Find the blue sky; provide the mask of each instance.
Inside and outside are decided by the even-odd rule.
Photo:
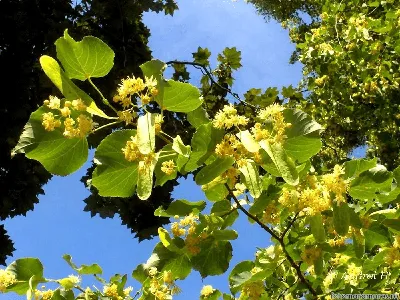
[[[190,60],[199,46],[208,48],[212,53],[211,61],[215,66],[217,54],[227,47],[235,47],[242,52],[242,68],[233,75],[236,79],[233,90],[241,95],[252,87],[265,89],[270,86],[279,86],[296,85],[301,77],[301,65],[289,65],[288,61],[294,47],[289,41],[286,31],[274,22],[266,23],[262,16],[257,15],[253,7],[243,2],[233,2],[226,0],[178,1],[180,8],[173,17],[152,13],[145,13],[144,21],[151,31],[150,46],[154,57],[166,61],[175,59]],[[66,253],[72,255],[74,262],[78,264],[99,263],[103,268],[105,279],[116,273],[128,274],[129,278],[132,271],[138,264],[146,261],[159,238],[139,244],[127,228],[121,225],[118,217],[103,220],[99,217],[91,218],[89,213],[83,211],[84,205],[83,199],[89,194],[79,180],[89,165],[87,164],[78,171],[69,177],[55,177],[44,187],[46,195],[40,197],[40,202],[26,217],[20,216],[5,221],[6,228],[15,243],[14,257],[7,260],[8,264],[19,257],[39,257],[44,264],[46,277],[56,279],[65,277],[73,273],[61,256]],[[249,224],[246,218],[241,216],[234,226],[240,237],[232,243],[234,249],[231,269],[237,262],[248,259],[252,260],[257,247],[267,247],[270,238],[254,225]],[[186,281],[177,283],[182,290],[182,294],[173,299],[197,298],[203,285],[210,284],[228,293],[227,276],[213,277],[207,278],[202,281],[198,273],[193,273]],[[197,201],[205,198],[199,187],[195,186],[193,181],[187,180],[174,191],[174,197]],[[189,69],[193,83],[197,83],[201,71]],[[19,299],[19,297],[9,294],[0,296],[0,300]],[[132,279],[128,282],[133,286],[135,291],[141,286]],[[92,284],[93,280],[83,281]]]

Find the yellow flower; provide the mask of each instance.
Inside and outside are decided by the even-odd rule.
[[[176,168],[175,164],[173,160],[163,161],[161,168],[161,171],[165,173],[166,175],[170,175],[174,173]]]
[[[262,281],[256,281],[254,282],[246,283],[243,287],[241,291],[242,294],[248,297],[249,300],[255,300],[260,299],[260,297],[263,293],[265,290],[264,285]]]
[[[124,121],[127,126],[133,122],[133,119],[136,114],[128,110],[124,110],[126,111],[118,111],[118,118],[122,121]]]
[[[46,131],[54,131],[55,129],[56,128],[61,126],[61,121],[55,119],[53,113],[49,112],[48,113],[44,113],[42,116],[42,124],[44,127]]]
[[[91,119],[85,115],[82,114],[77,117],[79,133],[78,136],[82,138],[87,136],[86,135],[92,130],[93,127],[93,124],[92,119]]]
[[[129,286],[130,287],[125,288],[123,291],[125,297],[129,297],[131,292],[133,291],[133,287]]]
[[[173,275],[172,277],[172,272],[170,271],[164,271],[163,275],[163,279],[164,283],[169,284],[173,284],[174,282]]]
[[[131,77],[127,77],[126,79],[122,79],[122,81],[118,88],[118,93],[121,98],[126,98],[129,96],[131,96],[144,90],[146,86],[141,78],[136,78],[133,76]]]
[[[337,275],[337,272],[336,271],[332,271],[328,273],[325,278],[323,282],[324,287],[327,288],[332,284]]]
[[[174,236],[176,236],[176,237],[185,235],[186,231],[185,229],[179,227],[179,224],[176,222],[175,222],[171,224],[171,231]]]
[[[152,89],[150,88],[155,88],[157,85],[157,81],[154,77],[153,79],[153,75],[150,77],[145,76],[145,84],[147,88]]]
[[[213,121],[214,128],[215,127],[221,129],[225,128],[226,129],[230,129],[231,127],[243,125],[247,125],[248,121],[247,117],[237,115],[237,111],[232,104],[228,105],[225,105],[223,109],[217,112]]]
[[[354,286],[358,285],[358,277],[362,272],[362,267],[357,267],[354,263],[350,263],[352,264],[349,264],[347,269],[347,273],[345,277],[345,281],[349,283]]]
[[[66,118],[64,121],[64,125],[65,129],[63,133],[64,136],[68,138],[72,138],[76,136],[77,132],[77,129],[73,126],[75,125],[75,121],[71,118]]]
[[[200,293],[201,296],[206,297],[210,296],[215,290],[211,285],[204,285]]]
[[[321,255],[322,252],[320,248],[314,247],[308,247],[310,248],[305,248],[302,254],[301,255],[302,260],[306,262],[308,265],[312,265],[316,259],[318,259]]]
[[[69,117],[71,113],[71,109],[70,111],[69,107],[63,107],[65,108],[61,108],[60,111],[63,117]]]
[[[150,277],[154,277],[158,272],[157,268],[155,267],[150,267],[148,272]]]
[[[137,143],[137,138],[136,136],[132,136],[131,139],[131,141],[127,141],[125,148],[122,148],[122,152],[124,153],[125,159],[131,162],[142,159],[143,155],[140,152]]]
[[[341,175],[344,174],[344,168],[338,165],[335,165],[333,173],[329,174],[326,174],[322,176],[322,181],[325,187],[324,187],[327,191],[332,192],[334,193],[336,197],[336,201],[341,202],[345,202],[346,200],[344,196],[344,194],[346,194],[348,187],[348,182],[341,178]]]
[[[146,93],[147,94],[140,94],[140,98],[141,98],[142,105],[146,105],[151,101],[151,97]]]
[[[15,275],[10,272],[3,269],[0,269],[0,293],[2,293],[6,291],[7,287],[11,285],[16,282],[16,278]]]
[[[49,96],[49,100],[45,100],[44,102],[44,106],[45,105],[51,109],[59,109],[60,107],[60,99],[58,97],[54,96]]]
[[[112,284],[109,286],[104,286],[103,291],[104,295],[112,299],[113,300],[120,300],[124,299],[118,294],[118,286],[116,284]]]
[[[82,100],[83,99],[77,99],[72,101],[72,105],[73,109],[77,110],[78,111],[86,111],[86,106]]]

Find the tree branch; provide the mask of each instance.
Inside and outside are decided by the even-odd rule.
[[[289,231],[292,226],[296,220],[299,214],[299,213],[298,211],[290,222],[287,227],[284,231],[281,236],[282,241],[283,239],[288,231]]]
[[[165,63],[168,65],[177,64],[181,64],[190,65],[200,69],[205,72],[206,75],[208,76],[212,83],[219,87],[221,89],[227,92],[232,95],[235,99],[247,106],[251,107],[254,111],[257,111],[257,108],[253,105],[241,99],[237,93],[232,92],[232,90],[228,88],[226,88],[222,86],[216,81],[211,73],[207,68],[205,65],[198,63],[194,62],[182,61],[169,61]]]
[[[277,235],[274,231],[264,224],[255,216],[249,213],[240,203],[236,196],[235,196],[227,183],[225,183],[225,187],[228,189],[229,194],[236,204],[239,209],[247,216],[253,220],[258,224],[274,238],[278,241],[281,247],[284,254],[293,268],[295,269],[299,279],[305,284],[312,295],[317,299],[317,293],[311,285],[309,281],[305,278],[300,268],[300,265],[296,264],[296,263],[287,251],[286,246],[282,238]]]

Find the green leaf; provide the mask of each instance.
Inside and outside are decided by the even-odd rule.
[[[129,141],[132,136],[136,136],[136,130],[119,130],[121,131],[116,131],[107,136],[99,145],[95,153],[95,159],[99,162],[93,174],[92,183],[98,190],[100,195],[106,197],[130,197],[134,194],[138,176],[138,162],[130,162],[125,159],[122,149],[126,146],[126,142]]]
[[[230,291],[234,294],[238,292],[244,284],[250,280],[253,275],[251,272],[255,264],[251,261],[242,261],[234,267],[229,276],[229,283]]]
[[[192,151],[189,160],[186,164],[184,168],[185,172],[190,172],[196,169],[203,164],[206,159],[212,154],[217,143],[219,143],[222,139],[224,134],[223,130],[215,129],[210,122],[199,126],[193,136],[191,141],[191,145]]]
[[[259,198],[255,199],[253,205],[250,207],[249,212],[251,214],[256,215],[260,213],[262,213],[272,200],[277,198],[281,190],[275,186],[270,186],[267,191],[262,192],[262,193]]]
[[[245,179],[245,183],[247,188],[248,188],[250,193],[253,198],[257,198],[261,195],[263,188],[261,179],[258,172],[258,167],[255,163],[254,161],[248,159],[246,165],[240,167],[239,169],[240,171],[243,175]]]
[[[323,273],[324,269],[323,255],[320,255],[314,262],[314,268],[316,275],[321,275]]]
[[[146,263],[140,265],[133,271],[132,276],[137,280],[142,283],[148,279],[148,272],[149,268],[153,267],[157,268],[159,272],[167,271],[171,271],[174,277],[181,279],[185,279],[190,273],[192,268],[191,263],[188,257],[183,253],[172,252],[165,248],[162,243],[158,243],[155,247],[151,256]]]
[[[203,190],[206,196],[209,201],[220,201],[226,199],[226,198],[229,193],[225,185],[221,183],[209,188],[206,189],[205,190],[203,185]]]
[[[85,36],[82,41],[77,42],[68,35],[68,31],[67,28],[64,32],[64,37],[59,38],[56,42],[57,57],[61,62],[69,78],[74,79],[85,80],[92,77],[102,77],[108,74],[114,64],[114,58],[115,54],[111,48],[101,40],[92,36]]]
[[[223,55],[219,54],[217,58],[219,62],[229,64],[229,65],[233,70],[237,70],[238,69],[242,66],[240,62],[241,62],[241,51],[237,51],[236,47],[229,48],[227,47],[222,51]]]
[[[321,140],[319,134],[322,129],[323,128],[305,113],[299,110],[285,109],[283,112],[285,121],[292,124],[285,132],[287,137],[283,145],[284,149],[289,156],[295,159],[299,162],[304,162],[319,152],[322,146]]]
[[[155,216],[164,217],[174,217],[175,215],[182,216],[180,217],[186,216],[193,212],[195,210],[199,211],[200,212],[205,209],[206,203],[207,202],[203,201],[191,202],[187,200],[175,200],[167,207],[169,208],[165,209],[161,206],[160,207],[156,209],[154,214]]]
[[[23,259],[18,259],[10,264],[5,270],[8,271],[14,275],[17,281],[17,282],[7,288],[7,291],[12,291],[20,295],[25,295],[30,288],[29,282],[33,276],[36,283],[46,281],[43,277],[43,266],[39,259],[33,258],[21,258]]]
[[[81,267],[77,267],[72,261],[72,257],[70,255],[66,254],[64,256],[63,254],[63,259],[76,271],[81,275],[103,274],[102,273],[102,269],[98,264],[86,265],[81,265]]]
[[[158,158],[159,153],[157,153],[150,162],[140,161],[139,162],[138,169],[137,190],[137,194],[138,198],[142,200],[146,200],[150,197],[153,187],[153,174]]]
[[[202,107],[200,106],[194,110],[187,113],[187,119],[192,126],[197,129],[198,128],[202,125],[210,122],[206,110]]]
[[[272,160],[280,173],[283,179],[289,184],[293,186],[299,184],[299,177],[293,160],[289,157],[287,155],[281,144],[277,143],[271,145],[268,141],[264,140],[260,142],[261,147],[265,150]]]
[[[201,97],[198,89],[194,86],[188,83],[179,82],[172,80],[168,80],[164,88],[164,96],[162,104],[163,109],[175,112],[189,112],[193,111],[201,105],[203,101]]]
[[[353,242],[354,250],[357,258],[361,259],[363,256],[365,252],[365,240],[364,236],[361,235],[356,237],[354,233],[353,234],[353,238],[352,236]]]
[[[42,56],[40,59],[40,63],[45,73],[53,83],[57,87],[67,100],[71,100],[80,99],[84,102],[87,107],[86,111],[91,114],[99,116],[103,118],[111,119],[111,117],[107,116],[103,111],[99,109],[93,99],[87,94],[75,85],[68,77],[60,67],[57,61],[51,57],[47,56]]]
[[[372,248],[377,245],[382,246],[384,246],[390,244],[389,237],[388,239],[389,234],[387,228],[377,222],[373,222],[364,233],[365,239],[365,245],[367,250],[373,249]]]
[[[336,231],[338,234],[343,236],[347,234],[349,229],[350,223],[350,214],[349,212],[350,208],[349,208],[347,203],[333,203],[333,217],[334,227]]]
[[[158,228],[158,233],[160,240],[164,247],[173,252],[182,252],[181,249],[176,246],[170,236],[168,232],[168,231],[163,228]]]
[[[239,138],[246,149],[248,151],[253,153],[257,153],[260,149],[260,145],[255,141],[251,134],[247,129],[246,131],[242,131],[237,134],[238,139]]]
[[[344,163],[345,170],[344,179],[353,178],[354,178],[360,175],[359,174],[376,166],[377,162],[377,158],[374,158],[369,160],[367,159],[353,159]]]
[[[41,107],[32,113],[28,122],[25,126],[18,143],[13,150],[13,156],[17,153],[25,153],[28,158],[39,161],[50,173],[63,176],[69,175],[77,170],[86,162],[88,155],[88,146],[86,138],[66,138],[60,128],[57,128],[53,131],[46,131],[42,123],[42,115],[51,110],[45,107]]]
[[[198,47],[198,48],[197,52],[192,53],[194,61],[194,62],[202,64],[207,65],[209,64],[208,60],[211,55],[211,52],[207,49],[209,48],[204,48]]]
[[[157,87],[158,93],[156,97],[155,98],[156,102],[162,107],[163,106],[163,102],[164,92],[165,81],[163,78],[163,73],[167,65],[163,62],[159,60],[152,60],[140,65],[140,67],[143,73],[143,75],[149,78],[153,76],[153,78],[157,80]]]
[[[146,113],[146,115],[139,117],[137,123],[137,140],[139,151],[143,154],[148,154],[154,152],[155,148],[155,115],[150,113]]]
[[[350,196],[357,199],[372,199],[376,198],[376,192],[390,192],[392,184],[393,176],[392,172],[387,171],[385,167],[379,164],[378,166],[363,172],[351,182],[350,186],[349,191]]]
[[[180,136],[178,135],[173,139],[173,143],[172,148],[174,150],[179,154],[180,154],[185,157],[189,157],[191,151],[190,146],[185,146]]]
[[[316,241],[320,243],[325,242],[326,238],[324,226],[321,214],[317,214],[315,215],[310,217],[310,223],[311,231]]]
[[[225,273],[229,266],[229,263],[232,257],[232,247],[230,242],[222,241],[215,241],[210,238],[201,243],[201,252],[197,255],[191,258],[191,261],[194,269],[199,271],[202,278],[213,275],[219,275]]]
[[[227,170],[232,166],[235,161],[233,157],[228,157],[220,158],[218,157],[215,161],[208,165],[202,168],[196,176],[195,178],[195,182],[199,185],[204,185],[210,182],[217,177]]]
[[[216,240],[225,241],[230,240],[234,240],[238,238],[238,235],[236,231],[234,230],[230,230],[226,229],[224,230],[214,230],[212,234],[212,235]]]
[[[393,229],[399,232],[400,232],[400,220],[398,219],[387,219],[382,222],[383,224],[384,225],[389,228]]]

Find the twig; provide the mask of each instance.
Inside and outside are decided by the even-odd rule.
[[[219,87],[221,89],[227,92],[232,95],[235,99],[247,106],[251,107],[252,109],[256,111],[257,110],[256,106],[253,105],[241,99],[239,95],[236,93],[232,92],[232,90],[228,88],[222,86],[216,81],[211,73],[207,68],[205,65],[198,63],[194,62],[182,61],[170,61],[165,63],[168,65],[177,64],[182,64],[194,66],[196,68],[200,69],[205,72],[206,75],[208,76],[212,83]]]
[[[109,126],[115,125],[122,122],[120,119],[119,121],[117,121],[106,124],[94,129],[91,133],[94,133]]]
[[[103,103],[109,107],[116,113],[118,112],[108,101],[97,87],[92,81],[90,78],[91,77],[87,77],[88,81],[99,94],[101,96]]]
[[[237,205],[238,208],[247,216],[253,220],[258,224],[274,238],[278,241],[281,247],[283,252],[291,265],[295,270],[300,280],[305,284],[312,295],[317,299],[318,294],[311,285],[309,281],[305,278],[300,268],[300,265],[296,264],[296,263],[287,251],[286,246],[282,238],[277,235],[274,231],[264,224],[255,216],[251,214],[242,206],[237,198],[233,193],[228,184],[225,183],[225,187],[228,189],[229,194]]]
[[[290,222],[287,227],[284,231],[281,236],[281,239],[283,239],[288,231],[289,231],[292,225],[293,225],[297,218],[299,214],[299,212],[297,212]]]

